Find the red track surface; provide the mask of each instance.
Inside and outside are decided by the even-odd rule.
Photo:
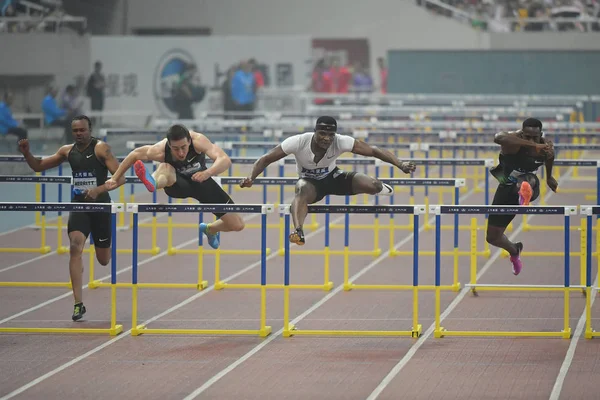
[[[420,292],[420,320],[425,334],[420,338],[281,337],[283,310],[283,293],[276,289],[268,292],[267,317],[274,332],[268,337],[130,336],[131,300],[130,289],[118,289],[118,321],[127,331],[113,339],[109,336],[0,334],[0,397],[18,391],[17,399],[136,397],[150,399],[182,399],[192,393],[207,399],[323,398],[332,399],[398,398],[491,399],[548,399],[557,381],[563,384],[560,399],[595,398],[599,388],[600,345],[598,340],[572,339],[577,346],[573,354],[567,353],[573,342],[564,339],[498,338],[433,338],[431,325],[434,317],[433,292]],[[331,272],[333,291],[305,290],[291,291],[291,316],[299,329],[366,329],[409,330],[412,322],[412,292],[340,291],[343,275],[341,257],[333,257]],[[258,329],[259,323],[259,291],[230,289],[213,292],[212,287],[207,290],[140,289],[139,322],[151,320],[149,327]],[[562,293],[535,292],[483,292],[477,297],[445,291],[442,295],[443,327],[456,330],[560,330],[562,326]],[[84,301],[88,310],[85,322],[71,323],[72,299],[69,289],[21,288],[0,288],[0,320],[4,326],[109,327],[109,289],[84,290]],[[520,276],[513,277],[508,259],[479,257],[480,283],[563,284],[563,258],[524,258],[525,266]],[[412,257],[389,258],[385,253],[380,257],[351,257],[350,271],[356,283],[412,283]],[[140,282],[196,282],[196,255],[169,256],[163,253],[155,257],[140,255]],[[1,281],[68,281],[68,256],[52,254],[0,273]],[[259,256],[223,256],[221,276],[233,282],[260,283]],[[301,256],[292,258],[292,283],[323,283],[323,265],[321,256]],[[563,250],[563,238],[560,232],[518,232],[526,250]],[[240,233],[222,234],[222,248],[259,248],[260,235],[252,228]],[[40,235],[28,229],[0,237],[0,246],[35,245]],[[373,237],[370,231],[351,231],[351,249],[373,249]],[[268,282],[283,283],[283,258],[273,255],[268,262]],[[548,204],[572,205],[591,204],[580,194],[561,194],[550,197]],[[434,274],[433,257],[421,256],[420,261],[420,283],[432,285]],[[584,297],[574,292],[571,299],[571,327],[574,333],[584,308]],[[194,249],[196,230],[175,230],[174,244]],[[0,270],[40,256],[31,254],[2,254]],[[131,255],[118,255],[119,282],[131,281]],[[259,191],[234,192],[237,203],[260,203]],[[311,235],[305,248],[323,248],[323,229]],[[434,236],[431,231],[420,233],[421,249],[434,249]],[[462,204],[483,204],[483,193],[468,194],[465,190]],[[464,284],[469,280],[469,258],[461,257],[460,282]],[[397,231],[396,242],[411,250],[410,231]],[[443,284],[452,282],[451,259],[444,257]],[[571,283],[579,284],[579,257],[572,257]],[[593,183],[570,180],[561,183],[561,188],[594,187]],[[531,224],[562,224],[562,218],[534,217]],[[205,279],[213,284],[212,256],[205,257]],[[131,247],[131,231],[119,231],[119,246]],[[343,248],[343,231],[334,231],[331,249]],[[452,249],[452,232],[444,230],[443,249]],[[269,230],[269,248],[278,248],[278,232]],[[579,251],[579,232],[572,231],[571,251]],[[140,246],[149,247],[149,229],[142,229]],[[469,232],[461,231],[461,249],[468,250]],[[382,230],[379,247],[388,251],[388,234]],[[371,216],[352,216],[352,223],[370,223]],[[159,245],[166,250],[166,231],[159,230]],[[110,268],[96,266],[97,276],[109,276]],[[562,365],[570,365],[563,380],[560,371]],[[49,233],[49,242],[54,248],[55,232]],[[479,233],[479,248],[483,248],[484,232]],[[579,225],[580,216],[572,217],[572,225]],[[468,218],[461,217],[461,224],[468,225]],[[406,202],[404,193],[396,203]],[[271,222],[278,222],[275,214],[269,217]],[[598,306],[592,314],[598,319]],[[181,304],[194,295],[194,300]]]

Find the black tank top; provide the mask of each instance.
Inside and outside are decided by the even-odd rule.
[[[99,161],[95,154],[95,149],[98,139],[92,137],[90,144],[83,151],[79,151],[74,144],[68,155],[68,161],[72,169],[73,183],[73,192],[72,201],[77,202],[83,202],[85,197],[82,192],[104,184],[107,179],[108,171],[107,167]],[[111,201],[109,193],[105,192],[98,196],[95,202],[103,203]]]
[[[165,162],[171,165],[180,174],[186,177],[190,177],[197,172],[202,171],[207,169],[205,160],[206,160],[205,154],[196,152],[192,142],[187,153],[185,160],[180,161],[173,158],[168,141],[167,140],[165,148]]]
[[[534,149],[525,147],[521,147],[517,153],[507,155],[500,153],[499,158],[499,165],[490,171],[501,183],[508,184],[513,183],[517,181],[516,176],[529,173],[535,173],[541,166],[545,164],[545,156],[541,153],[536,153]]]

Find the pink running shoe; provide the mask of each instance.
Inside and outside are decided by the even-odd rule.
[[[533,190],[530,185],[527,181],[523,181],[520,188],[519,193],[519,204],[525,206],[529,205],[533,194]]]
[[[519,242],[515,244],[518,250],[518,251],[517,255],[511,255],[510,258],[513,268],[513,274],[515,275],[519,275],[523,267],[522,262],[520,259],[520,255],[522,251],[523,247],[523,243]]]
[[[140,159],[134,163],[134,170],[136,175],[150,192],[154,192],[156,187],[155,180],[145,167],[144,163]]]

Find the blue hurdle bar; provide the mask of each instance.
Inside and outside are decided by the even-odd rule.
[[[98,328],[0,328],[0,332],[7,332],[14,333],[18,332],[29,333],[82,333],[103,334],[107,333],[113,336],[117,335],[123,331],[122,325],[117,325],[116,320],[116,299],[117,277],[117,232],[116,228],[117,218],[117,213],[123,212],[125,206],[120,203],[54,203],[48,202],[44,203],[28,202],[13,203],[7,202],[0,202],[0,212],[24,212],[28,211],[53,212],[94,212],[111,213],[111,230],[112,234],[111,247],[111,327],[106,329]],[[0,282],[0,286],[23,287],[67,287],[71,288],[71,283],[53,282]]]
[[[419,242],[418,237],[419,215],[425,212],[426,206],[400,205],[309,205],[308,212],[322,214],[366,214],[412,214],[414,219],[413,264],[413,285],[358,285],[349,283],[349,231],[345,231],[344,248],[344,288],[362,286],[362,288],[396,290],[413,290],[413,325],[411,329],[406,331],[344,330],[299,330],[289,321],[289,292],[293,285],[290,282],[290,263],[291,254],[289,240],[285,245],[284,270],[284,323],[283,336],[288,337],[296,335],[310,335],[314,336],[321,335],[344,336],[404,336],[419,337],[423,329],[418,322],[418,292],[419,288],[418,269]],[[290,205],[280,205],[279,212],[285,215],[285,229],[290,231]]]
[[[570,216],[577,213],[577,206],[481,206],[477,205],[461,206],[453,206],[435,205],[430,207],[430,212],[436,214],[436,234],[435,245],[436,249],[435,268],[436,302],[435,306],[436,314],[434,335],[438,338],[446,336],[515,336],[554,337],[571,338],[571,329],[569,323],[569,308],[570,290],[584,287],[581,286],[570,285]],[[498,331],[491,332],[475,331],[449,331],[440,326],[440,302],[441,250],[441,217],[445,214],[458,214],[474,215],[489,214],[564,215],[564,285],[516,285],[482,284],[476,283],[476,267],[471,266],[471,283],[464,286],[470,288],[474,293],[476,289],[482,289],[502,291],[509,290],[519,290],[526,291],[533,290],[564,291],[564,326],[562,331],[556,332],[546,332]]]
[[[273,212],[275,206],[268,204],[257,205],[253,204],[127,204],[127,210],[133,213],[133,242],[132,265],[132,335],[137,336],[143,334],[181,334],[236,335],[258,335],[266,338],[271,332],[271,327],[266,325],[267,253],[267,213]],[[261,214],[261,276],[260,288],[261,294],[261,305],[260,328],[256,330],[179,329],[171,329],[149,328],[143,325],[138,325],[137,319],[138,301],[138,287],[167,288],[194,288],[203,289],[207,283],[202,280],[202,256],[206,252],[203,248],[202,234],[199,235],[198,260],[198,283],[190,284],[169,284],[157,283],[145,285],[138,283],[138,247],[139,213],[145,212],[196,213],[232,213]],[[219,279],[220,249],[215,249],[215,289],[218,282],[224,285],[229,285]]]

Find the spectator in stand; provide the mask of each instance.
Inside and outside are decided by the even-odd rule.
[[[70,133],[71,129],[70,121],[66,120],[67,111],[59,107],[56,98],[58,91],[54,86],[50,86],[47,91],[47,94],[44,98],[42,102],[42,109],[44,116],[45,125],[50,126],[58,126],[63,128]]]
[[[60,107],[66,112],[66,116],[65,121],[71,121],[74,117],[82,114],[82,107],[83,103],[79,97],[75,85],[68,85],[66,88],[61,100]],[[70,143],[72,140],[71,123],[66,123],[63,138],[63,143]]]
[[[319,59],[314,67],[312,75],[312,85],[311,90],[315,93],[333,93],[333,84],[331,76],[327,68],[325,59]],[[324,98],[315,98],[313,103],[320,105],[324,105],[333,104],[332,100]]]
[[[226,74],[225,79],[221,87],[223,102],[223,109],[225,113],[232,112],[230,111],[235,111],[235,104],[232,97],[231,89],[231,85],[233,77],[238,68],[238,65],[233,65],[227,70]],[[224,119],[231,119],[231,115],[226,115]]]
[[[255,80],[251,65],[247,60],[241,63],[241,68],[234,73],[231,83],[231,93],[235,106],[236,111],[250,112],[254,111],[256,98],[255,89]]]
[[[254,58],[253,58],[249,60],[249,62],[254,76],[255,84],[255,89],[257,89],[261,88],[265,86],[265,79],[263,73],[260,69],[258,64]]]
[[[106,85],[106,81],[103,73],[102,72],[102,64],[99,60],[94,63],[94,72],[90,76],[87,82],[87,86],[86,91],[87,95],[90,99],[92,112],[102,112],[104,108],[104,101],[105,97],[104,90]],[[100,126],[101,121],[96,118],[92,117],[92,122],[93,126]]]
[[[335,93],[348,93],[352,79],[352,74],[347,66],[339,66],[339,62],[337,59],[333,59],[331,63],[330,72],[332,78],[333,84],[333,89]]]
[[[388,70],[385,64],[385,61],[383,57],[379,57],[377,60],[379,70],[380,80],[380,89],[382,94],[388,93],[387,92],[387,88]]]
[[[357,92],[371,92],[373,89],[373,81],[371,77],[366,68],[364,68],[358,61],[355,65],[353,77],[353,90]]]
[[[10,92],[6,92],[3,97],[3,101],[0,101],[0,134],[3,135],[8,135],[6,134],[14,135],[18,138],[17,141],[23,139],[27,139],[27,131],[22,127],[19,124],[13,117],[12,112],[10,107],[12,106],[14,95]]]

